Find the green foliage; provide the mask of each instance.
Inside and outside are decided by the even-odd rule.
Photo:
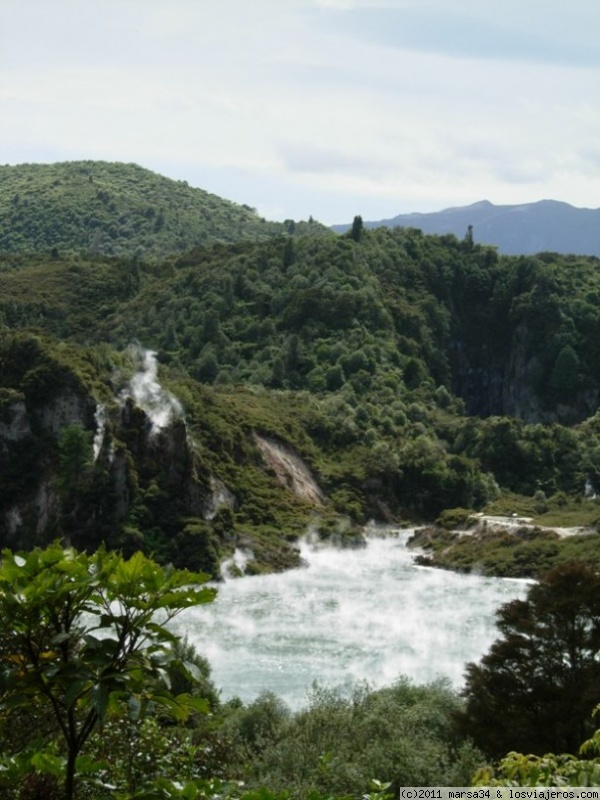
[[[292,551],[273,543],[301,532],[312,512],[267,474],[252,448],[252,430],[274,434],[305,458],[335,509],[360,523],[372,516],[434,518],[449,507],[480,508],[496,499],[500,489],[548,499],[560,491],[571,498],[600,488],[600,427],[591,420],[579,429],[553,423],[562,418],[568,424],[586,415],[600,385],[596,363],[586,355],[596,347],[593,294],[597,273],[594,258],[500,259],[478,244],[467,250],[455,237],[427,237],[414,230],[364,230],[358,240],[328,234],[290,237],[288,223],[285,235],[200,248],[161,262],[114,256],[9,254],[0,262],[0,318],[9,330],[36,329],[38,338],[6,332],[1,389],[21,393],[30,425],[44,418],[50,398],[76,394],[88,407],[78,421],[88,433],[95,429],[93,414],[98,398],[109,403],[125,384],[124,357],[110,346],[124,347],[135,337],[157,350],[165,371],[160,375],[182,399],[198,448],[188,467],[165,464],[144,443],[145,417],[133,408],[125,424],[112,413],[106,447],[114,446],[125,476],[102,457],[40,533],[34,518],[22,524],[30,543],[63,531],[84,547],[104,541],[129,553],[138,548],[179,564],[190,563],[216,574],[218,560],[235,546],[236,537],[249,535],[260,543],[257,569],[294,564]],[[41,440],[32,426],[32,441],[11,441],[1,451],[0,496],[30,504],[41,483],[56,485],[59,471],[57,444]],[[88,164],[71,166],[69,180],[55,186],[52,192],[109,191],[96,183],[126,181],[128,198],[151,177],[139,168]],[[208,495],[214,475],[236,496],[235,518],[228,534],[212,531],[201,504],[189,498]],[[494,388],[508,383],[518,387],[518,407],[550,424],[527,422],[505,415],[511,409]],[[18,404],[3,402],[3,413],[14,430]],[[577,384],[563,377],[574,363],[577,357]],[[164,209],[161,235],[175,226]],[[481,420],[464,416],[464,409],[493,416]],[[190,188],[177,185],[183,205]],[[573,390],[569,396],[556,394],[568,384]],[[160,213],[143,217],[155,225]]]
[[[188,568],[197,571],[205,569],[212,575],[218,574],[220,559],[220,552],[219,541],[210,523],[200,519],[191,519],[186,522],[184,529],[173,540],[171,551],[172,559],[176,566]]]
[[[536,513],[540,515],[546,513],[548,510],[548,504],[545,492],[541,490],[537,490],[534,495],[534,506]]]
[[[569,754],[558,754],[549,753],[542,756],[512,752],[502,758],[495,769],[488,766],[477,771],[471,784],[475,786],[571,787],[600,786],[600,760],[581,759]]]
[[[352,239],[357,242],[361,240],[362,236],[363,228],[363,222],[362,217],[359,215],[354,217],[351,229],[349,234]]]
[[[89,466],[92,460],[92,448],[91,435],[79,423],[64,427],[60,434],[58,443],[59,449],[60,477],[62,488],[67,492],[74,489],[79,481],[85,468]]]
[[[211,669],[208,660],[198,652],[187,636],[175,640],[172,644],[170,650],[170,662],[168,666],[169,682],[171,691],[175,696],[184,695],[192,695],[206,699],[209,703],[212,710],[216,710],[219,706],[219,693],[210,677]]]
[[[0,708],[5,712],[46,708],[65,749],[64,775],[66,800],[72,799],[78,761],[86,744],[118,699],[131,699],[142,714],[150,702],[179,718],[185,718],[192,708],[201,706],[188,695],[174,697],[165,688],[165,672],[175,639],[166,624],[183,609],[214,600],[215,590],[201,586],[206,576],[160,567],[139,553],[126,561],[116,554],[100,550],[90,556],[56,545],[21,554],[4,551],[0,569],[0,638],[2,665],[0,680]]]
[[[465,785],[481,756],[463,739],[453,733],[453,715],[461,705],[458,697],[443,683],[417,687],[402,678],[390,688],[373,691],[366,686],[358,687],[350,697],[338,690],[314,686],[305,709],[292,714],[271,695],[264,695],[246,708],[239,709],[227,718],[223,730],[235,735],[240,744],[247,779],[251,785],[267,786],[279,791],[288,791],[291,798],[304,798],[314,796],[359,797],[368,791],[374,774],[391,788],[403,785]]]
[[[600,668],[598,657],[600,650],[600,579],[597,572],[582,564],[573,563],[554,568],[529,589],[527,598],[506,604],[499,610],[497,623],[501,636],[478,664],[468,664],[465,690],[466,706],[462,719],[464,729],[489,756],[498,757],[510,750],[542,755],[548,752],[574,752],[590,730],[591,713],[600,698]]]
[[[154,716],[135,719],[126,706],[107,717],[102,727],[102,736],[96,738],[94,756],[97,763],[103,765],[99,774],[105,785],[114,787],[114,791],[133,795],[143,789],[147,791],[150,784],[160,778],[185,784],[202,777],[198,755],[192,739],[192,731],[173,726],[165,726]]]
[[[578,758],[571,754],[561,754],[547,753],[542,756],[524,755],[513,751],[509,753],[494,767],[487,765],[478,770],[473,779],[473,785],[492,786],[567,786],[571,787],[596,786],[600,785],[600,732],[597,728],[591,737],[582,744],[579,751],[583,758]],[[594,716],[599,710],[597,706],[594,710]]]
[[[502,486],[515,492],[531,495],[538,489],[550,495],[559,490],[570,492],[581,490],[583,480],[581,458],[583,444],[574,431],[560,425],[544,426],[540,424],[528,425],[517,419],[506,417],[491,417],[483,422],[467,446],[467,454],[481,461],[483,468],[492,472]],[[561,452],[561,464],[557,463],[556,455]]]
[[[41,165],[0,166],[0,252],[47,252],[54,261],[71,252],[93,255],[131,256],[155,259],[218,242],[234,242],[242,240],[264,240],[290,230],[282,224],[265,222],[248,206],[235,204],[188,185],[186,181],[173,181],[134,164],[83,161]],[[296,223],[293,227],[297,233],[316,235],[326,230],[318,224]]]
[[[446,530],[453,530],[466,524],[472,516],[472,512],[467,509],[461,508],[454,508],[450,509],[445,509],[435,522]]]
[[[424,550],[425,554],[416,555],[416,561],[420,564],[463,572],[476,572],[480,574],[500,577],[523,578],[537,577],[553,567],[573,561],[578,561],[600,569],[600,537],[592,531],[562,536],[554,530],[538,528],[529,524],[513,523],[507,518],[502,525],[484,520],[479,522],[471,515],[465,534],[460,530],[465,515],[455,515],[455,509],[443,513],[438,520],[439,528],[427,527],[420,529],[411,537],[410,546]]]

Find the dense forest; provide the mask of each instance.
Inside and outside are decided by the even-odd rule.
[[[413,228],[366,229],[358,215],[348,233],[338,236],[315,222],[266,223],[252,211],[130,165],[78,162],[65,165],[0,167],[0,543],[24,559],[56,541],[89,555],[104,547],[128,560],[143,552],[163,565],[220,578],[220,563],[240,546],[251,552],[247,574],[298,566],[298,541],[309,528],[324,538],[356,545],[367,521],[437,523],[420,535],[426,563],[467,571],[475,566],[490,575],[535,576],[583,604],[585,619],[598,618],[589,602],[595,575],[569,572],[573,564],[600,565],[600,418],[596,415],[600,393],[600,282],[597,258],[572,255],[502,256],[477,242],[477,230],[457,236],[428,236]],[[158,711],[129,728],[125,739],[164,754],[156,763],[162,777],[190,775],[189,789],[141,789],[142,764],[123,753],[116,759],[123,773],[104,776],[122,794],[81,793],[81,797],[209,797],[197,780],[243,779],[252,791],[269,786],[282,797],[363,796],[373,778],[395,785],[468,783],[477,768],[511,749],[570,748],[592,735],[591,712],[600,697],[591,689],[566,735],[541,743],[525,730],[519,741],[485,739],[486,720],[447,686],[416,687],[402,681],[386,690],[358,689],[352,698],[318,686],[309,709],[294,715],[271,695],[253,703],[221,706],[206,663],[192,649],[183,660],[197,665],[181,678],[212,704],[212,717],[166,728]],[[16,751],[11,768],[22,770],[16,799],[58,796],[49,758],[19,765]],[[479,671],[472,665],[467,692],[472,699],[507,688],[493,683],[501,658],[495,650]],[[480,513],[528,518],[515,534],[488,530],[466,537],[460,533]],[[4,626],[0,648],[6,665],[24,644]],[[108,695],[95,688],[91,728],[109,712]],[[514,607],[499,632],[522,623],[526,629],[528,609]],[[10,695],[15,670],[2,685],[5,713],[20,714]],[[597,632],[592,624],[590,639],[577,644],[594,665]],[[289,760],[297,757],[305,741],[304,767],[288,782]],[[116,749],[124,716],[105,722]],[[396,730],[390,748],[372,731]],[[64,632],[57,631],[39,652],[52,652]],[[581,535],[559,537],[552,528],[577,527]],[[39,662],[32,668],[43,685],[51,675]],[[554,619],[544,595],[530,600]],[[85,705],[84,692],[56,702]],[[547,701],[552,720],[565,710]]]
[[[359,224],[348,236],[276,237],[264,243],[219,244],[158,263],[66,253],[6,254],[0,260],[0,302],[3,404],[7,430],[22,423],[28,431],[27,447],[16,433],[8,435],[3,448],[4,543],[44,541],[64,528],[82,532],[82,543],[106,540],[127,550],[145,541],[147,551],[166,554],[191,528],[209,538],[199,566],[215,573],[220,557],[243,538],[255,541],[258,567],[293,564],[293,541],[316,513],[323,531],[335,530],[337,514],[360,526],[369,519],[432,521],[447,509],[509,509],[554,524],[560,511],[569,525],[593,526],[598,514],[593,496],[600,486],[600,451],[595,414],[599,393],[597,259],[543,254],[536,258],[498,257],[495,250],[453,237],[427,237],[414,230],[363,230]],[[177,467],[156,470],[157,438],[147,434],[148,420],[142,409],[122,404],[129,382],[141,365],[141,347],[157,352],[161,380],[182,404],[179,424],[161,432]],[[291,491],[266,468],[255,436],[268,437],[301,457],[323,494],[318,507]],[[80,425],[90,448],[100,404],[108,422],[105,447],[78,475],[68,501],[60,473],[61,436],[68,425]],[[206,519],[206,505],[216,483],[228,489],[225,528]],[[184,473],[191,487],[184,502],[176,488]],[[23,467],[27,457],[42,465],[35,473]],[[584,543],[594,559],[596,543]],[[40,522],[40,492],[45,498]]]

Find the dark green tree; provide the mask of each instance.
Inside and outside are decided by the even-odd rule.
[[[465,248],[469,251],[473,251],[474,242],[473,229],[473,225],[469,225],[466,233],[464,239]]]
[[[580,362],[577,354],[572,346],[566,345],[560,350],[553,368],[550,379],[550,386],[556,392],[559,399],[565,400],[574,395],[579,387]]]
[[[81,478],[84,469],[92,462],[92,451],[91,434],[79,424],[73,424],[62,429],[59,439],[59,454],[61,483],[64,490],[68,491],[76,487]]]
[[[282,388],[284,382],[285,374],[285,366],[283,360],[279,355],[273,360],[272,369],[272,374],[271,383],[272,387],[277,388]]]
[[[286,238],[283,250],[282,258],[283,266],[284,268],[288,268],[293,263],[294,259],[294,241],[291,236]]]
[[[336,364],[328,369],[325,378],[326,382],[326,386],[329,391],[336,391],[344,385],[345,379],[343,370],[340,364]]]
[[[205,314],[203,328],[203,340],[206,342],[210,342],[216,339],[220,332],[220,321],[218,312],[213,309],[208,309]]]
[[[296,372],[299,368],[301,355],[300,353],[301,347],[300,340],[297,334],[293,333],[287,340],[285,344],[284,355],[284,366],[287,373]]]
[[[501,636],[478,664],[468,664],[465,690],[466,708],[460,720],[465,730],[488,755],[497,758],[513,750],[541,755],[547,752],[576,752],[582,741],[593,732],[592,711],[600,700],[600,575],[582,563],[574,562],[557,566],[529,589],[526,599],[512,601],[499,609],[497,623]]]
[[[403,375],[406,386],[410,389],[415,389],[419,387],[422,382],[426,379],[427,375],[426,368],[421,360],[416,358],[409,358],[405,365]]]
[[[218,375],[219,369],[219,363],[215,352],[211,345],[207,345],[203,350],[195,366],[194,373],[194,377],[203,382],[208,383],[212,383]]]
[[[350,233],[350,237],[355,241],[360,241],[362,237],[363,231],[363,223],[362,216],[358,215],[354,217]]]

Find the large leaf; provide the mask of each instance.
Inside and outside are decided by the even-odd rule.
[[[110,692],[106,683],[102,682],[93,687],[91,694],[91,706],[96,712],[99,718],[103,719],[106,713],[109,704]]]

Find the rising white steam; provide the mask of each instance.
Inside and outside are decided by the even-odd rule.
[[[93,442],[93,455],[94,461],[96,461],[100,453],[104,439],[106,427],[107,417],[106,407],[103,404],[99,403],[96,408],[95,414],[96,430]]]
[[[141,362],[139,371],[135,373],[125,394],[132,397],[137,405],[142,408],[150,419],[154,430],[159,430],[167,426],[173,418],[183,417],[183,409],[176,397],[162,387],[158,381],[158,365],[155,352],[141,348],[136,348],[135,352]]]
[[[302,706],[315,679],[326,685],[352,687],[366,680],[374,687],[390,685],[402,674],[421,684],[445,677],[458,689],[463,683],[465,663],[478,660],[497,637],[494,612],[501,604],[526,594],[530,581],[481,577],[419,567],[414,562],[414,552],[406,548],[409,530],[393,536],[368,536],[365,549],[338,549],[301,543],[301,554],[305,567],[276,574],[248,576],[222,582],[215,603],[184,611],[174,626],[178,634],[187,634],[210,660],[213,678],[226,698],[237,696],[250,703],[264,690],[272,690],[294,709]],[[243,553],[237,552],[228,564],[230,572],[243,565]]]
[[[236,577],[245,574],[246,567],[248,563],[254,557],[253,552],[247,549],[236,548],[232,556],[221,563],[220,571],[221,577],[225,580],[229,578]]]

